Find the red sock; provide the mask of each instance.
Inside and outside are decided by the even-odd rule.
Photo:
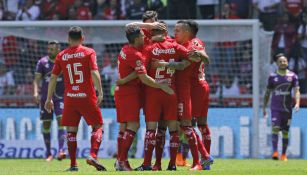
[[[143,165],[147,166],[151,166],[151,162],[152,158],[153,150],[154,149],[156,144],[155,131],[153,130],[147,130],[145,135],[144,146],[144,160]]]
[[[99,149],[100,146],[102,141],[103,132],[102,128],[97,128],[99,129],[93,129],[91,137],[91,144],[90,155],[94,158],[95,158],[96,160],[97,156]]]
[[[170,132],[170,160],[169,165],[176,165],[176,158],[179,145],[179,140],[178,131],[172,131],[174,132]]]
[[[122,148],[122,145],[124,132],[120,131],[119,131],[117,139],[118,152],[117,153],[117,160],[119,160]]]
[[[165,142],[165,135],[166,129],[158,128],[156,135],[156,144],[155,148],[156,160],[155,164],[157,165],[161,165],[161,161],[163,153]]]
[[[76,137],[76,133],[70,132],[68,132],[67,137],[67,142],[68,150],[70,157],[71,163],[71,167],[76,166],[77,166],[76,158],[77,142]]]
[[[195,130],[196,129],[193,129],[196,136],[198,146],[198,150],[200,153],[202,158],[206,160],[209,158],[209,154],[206,149],[202,141],[199,136]]]
[[[198,150],[197,139],[192,126],[184,126],[186,127],[181,127],[181,128],[185,135],[188,140],[189,145],[193,159],[193,165],[198,164],[199,164],[199,159]]]
[[[122,161],[126,161],[128,157],[128,152],[133,141],[136,133],[133,131],[126,129],[126,130],[123,135],[122,145],[121,154],[119,160]]]
[[[199,125],[198,127],[202,135],[203,142],[206,149],[209,154],[210,154],[211,144],[211,138],[210,127],[209,129],[208,124],[204,125]]]

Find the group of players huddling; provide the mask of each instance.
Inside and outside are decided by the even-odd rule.
[[[209,63],[209,58],[205,51],[204,43],[196,37],[198,30],[198,24],[192,20],[181,20],[176,23],[174,30],[175,39],[169,38],[166,24],[162,21],[157,21],[157,14],[152,11],[147,11],[143,17],[143,23],[138,22],[131,23],[126,25],[126,36],[129,43],[123,46],[118,57],[119,80],[118,85],[115,91],[115,101],[117,113],[117,119],[120,124],[120,130],[118,136],[118,156],[115,164],[115,168],[120,171],[129,171],[133,170],[130,166],[127,158],[128,152],[139,126],[139,117],[140,109],[143,108],[145,114],[146,128],[144,147],[144,160],[141,166],[134,170],[145,171],[152,170],[156,171],[161,170],[161,161],[165,140],[165,133],[167,128],[169,129],[170,139],[170,159],[167,170],[176,170],[176,157],[179,144],[178,130],[180,129],[185,135],[188,141],[193,158],[193,163],[190,170],[209,170],[213,160],[209,153],[210,151],[210,134],[207,122],[207,118],[209,95],[209,87],[204,76],[204,66]],[[192,117],[196,117],[199,130],[202,135],[202,141],[192,126]],[[154,165],[151,164],[152,155],[155,148],[156,160]],[[199,152],[201,156],[199,159]]]

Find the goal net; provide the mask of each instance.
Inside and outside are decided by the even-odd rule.
[[[124,25],[133,21],[38,21],[34,22],[0,22],[0,107],[15,107],[20,108],[37,107],[32,96],[33,89],[32,85],[36,64],[39,59],[47,54],[47,42],[51,40],[58,40],[61,44],[62,49],[67,48],[67,32],[70,26],[80,26],[84,29],[85,35],[85,44],[90,47],[94,48],[97,54],[98,65],[102,76],[104,96],[103,108],[114,108],[114,89],[117,76],[117,71],[116,66],[117,60],[117,56],[123,44],[127,42],[124,31]],[[197,21],[199,24],[199,31],[197,37],[203,40],[206,44],[206,50],[211,60],[210,65],[206,67],[206,78],[210,85],[210,107],[253,107],[254,114],[253,125],[253,131],[258,131],[258,114],[261,90],[266,85],[267,69],[270,63],[271,52],[270,54],[272,34],[262,32],[259,28],[259,22],[256,20],[213,20],[208,21]],[[169,26],[169,33],[173,36],[173,29],[176,21],[170,20],[165,21]],[[252,141],[257,144],[257,139]],[[257,132],[253,132],[257,138]],[[257,151],[256,147],[253,151]]]

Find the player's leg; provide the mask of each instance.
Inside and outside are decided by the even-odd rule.
[[[43,127],[42,131],[45,145],[46,149],[46,155],[45,153],[46,159],[46,161],[50,161],[53,160],[53,157],[51,153],[51,126],[52,120],[42,120]]]
[[[117,160],[119,160],[119,156],[120,158],[122,148],[123,136],[127,126],[127,123],[120,123],[119,131],[117,139],[117,151],[118,149],[117,154]]]
[[[205,147],[208,153],[210,154],[211,140],[211,134],[209,126],[208,128],[207,117],[197,117],[197,125],[199,130],[202,135],[202,139]]]
[[[156,141],[155,152],[156,158],[155,163],[153,167],[153,170],[161,170],[161,162],[163,154],[164,147],[165,143],[165,139],[167,126],[167,122],[162,120],[158,122],[158,126],[156,134]]]
[[[42,129],[43,137],[46,149],[46,161],[50,161],[53,160],[53,157],[51,153],[51,125],[53,117],[53,111],[50,113],[47,112],[44,108],[44,102],[46,101],[41,101],[40,104],[40,118],[42,122],[43,127]]]
[[[278,143],[278,134],[281,128],[280,127],[281,122],[280,119],[281,119],[280,117],[280,113],[277,111],[273,111],[272,109],[271,113],[272,117],[271,115],[272,131],[272,146],[273,150],[272,159],[277,160],[278,160],[278,158],[279,154],[277,149]]]
[[[58,127],[58,160],[62,160],[62,159],[66,158],[66,154],[63,149],[64,144],[66,136],[66,131],[64,125],[63,127],[61,123],[62,119],[62,114],[64,106],[64,103],[61,101],[55,101],[54,104],[54,110],[56,115]]]
[[[176,158],[179,145],[178,125],[177,120],[170,120],[166,122],[168,123],[167,124],[169,129],[170,137],[170,159],[169,164],[167,170],[176,170]]]
[[[282,137],[282,152],[281,159],[282,161],[286,161],[288,160],[286,154],[287,149],[289,141],[289,130],[291,122],[292,114],[293,113],[284,112],[282,118],[283,116],[282,125],[281,123]]]
[[[194,170],[201,170],[202,168],[200,164],[198,152],[198,148],[197,139],[196,135],[192,126],[191,120],[187,119],[181,119],[180,122],[180,127],[182,131],[185,135],[188,140],[189,145],[193,159],[193,163],[192,168]]]

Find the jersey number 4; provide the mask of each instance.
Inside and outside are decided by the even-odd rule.
[[[74,84],[74,83],[78,84],[83,82],[83,72],[79,70],[78,71],[78,67],[82,67],[82,64],[80,63],[74,63],[71,65],[72,64],[67,64],[66,68],[68,69],[68,73],[70,81],[70,84]],[[74,75],[77,75],[78,77],[79,78],[74,81]],[[72,69],[73,67],[73,71],[72,73]]]

